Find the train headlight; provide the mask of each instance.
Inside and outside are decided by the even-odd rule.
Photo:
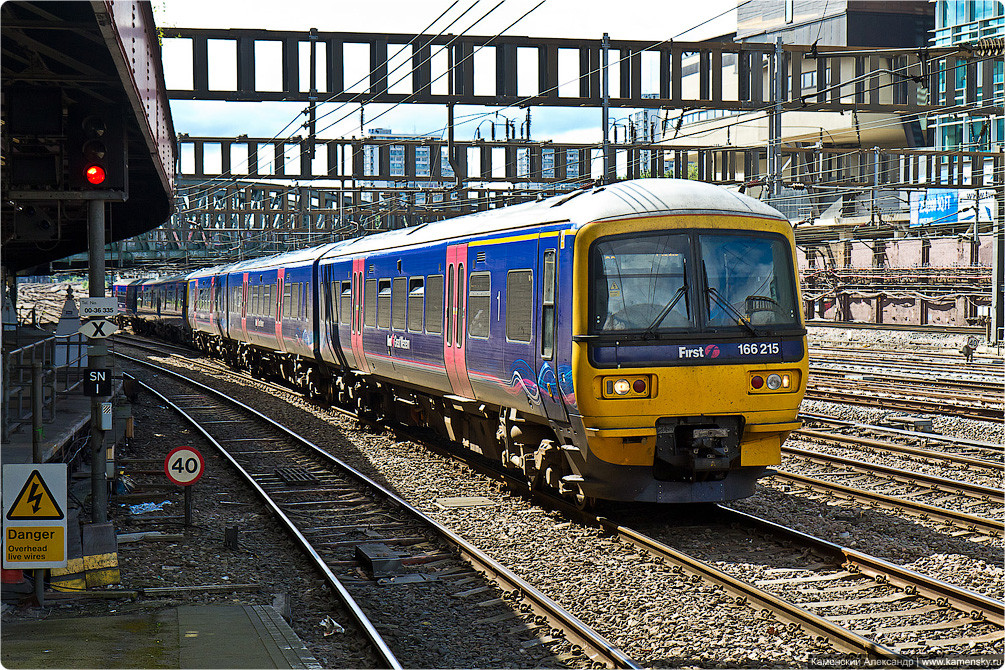
[[[599,387],[595,387],[600,398],[613,398],[638,399],[654,397],[656,390],[656,377],[651,375],[631,375],[622,377],[598,377]]]
[[[798,391],[800,387],[800,375],[798,371],[787,370],[783,371],[748,371],[748,393],[756,394],[783,393]]]

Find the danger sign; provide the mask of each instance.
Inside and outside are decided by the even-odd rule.
[[[67,465],[63,464],[21,464],[17,465],[3,465],[3,567],[19,569],[30,568],[52,568],[65,567],[67,563],[66,538]]]

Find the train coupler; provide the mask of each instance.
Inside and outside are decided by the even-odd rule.
[[[654,464],[654,478],[666,481],[686,481],[690,482],[722,479],[740,459],[740,436],[742,432],[742,417],[682,417],[661,419],[656,423],[657,435]]]

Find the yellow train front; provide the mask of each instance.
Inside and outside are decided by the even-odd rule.
[[[564,491],[582,500],[599,499],[676,503],[724,501],[750,495],[767,466],[780,464],[780,445],[799,424],[796,414],[807,383],[807,347],[794,259],[794,237],[789,222],[775,210],[751,198],[694,182],[646,180],[610,187],[617,197],[602,215],[576,226],[574,242],[571,367],[559,376],[570,420],[561,472],[549,477]]]

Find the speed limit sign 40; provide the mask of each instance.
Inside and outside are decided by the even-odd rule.
[[[183,446],[174,449],[167,456],[164,463],[164,470],[167,477],[172,483],[181,486],[188,486],[194,484],[202,475],[205,469],[204,459],[198,450],[192,447]]]

